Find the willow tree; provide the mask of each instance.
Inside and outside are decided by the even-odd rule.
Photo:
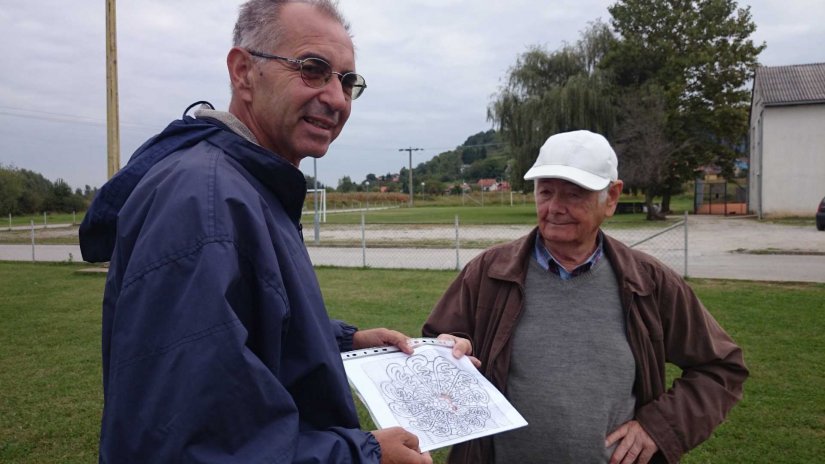
[[[663,206],[667,207],[669,191],[677,190],[684,181],[692,179],[697,168],[706,164],[716,164],[728,173],[747,133],[750,92],[745,86],[755,70],[758,55],[766,46],[754,44],[750,37],[756,27],[751,18],[749,7],[739,8],[735,0],[620,0],[609,8],[611,23],[619,39],[602,62],[603,66],[609,67],[617,85],[625,89],[653,84],[662,90],[667,117],[666,136],[678,145],[690,145],[679,153],[679,163],[674,164],[661,188],[663,192]]]
[[[523,182],[523,175],[533,163],[541,146],[548,137],[556,133],[580,129],[586,129],[601,133],[609,137],[615,121],[615,110],[610,95],[610,81],[598,67],[599,62],[615,40],[607,25],[596,21],[582,34],[582,38],[574,45],[566,45],[554,52],[549,52],[536,45],[518,57],[516,63],[509,71],[506,82],[488,109],[488,118],[499,126],[501,134],[510,147],[513,158],[510,168],[510,180],[514,187],[523,190],[532,190],[532,183]]]

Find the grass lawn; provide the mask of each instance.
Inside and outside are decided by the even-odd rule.
[[[87,463],[95,461],[102,396],[100,378],[100,303],[104,281],[103,274],[77,274],[82,265],[0,262],[0,463]],[[825,284],[780,284],[693,279],[691,283],[712,313],[743,347],[751,373],[744,398],[710,440],[686,456],[683,463],[731,463],[754,462],[788,463],[819,462],[825,451]],[[456,273],[452,271],[390,271],[374,269],[318,268],[318,275],[331,315],[363,327],[388,326],[416,336],[422,320]],[[444,452],[434,454],[436,462],[443,462]],[[365,415],[364,428],[371,425]]]

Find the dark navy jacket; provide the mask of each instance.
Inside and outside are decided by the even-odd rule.
[[[329,319],[301,234],[299,221],[306,188],[302,172],[279,157],[231,132],[216,121],[183,117],[138,150],[123,170],[102,188],[80,230],[83,258],[89,261],[111,260],[103,302],[103,341],[104,408],[100,444],[100,463],[328,463],[379,462],[380,450],[374,436],[361,430],[340,357],[341,350],[351,349],[353,327]]]

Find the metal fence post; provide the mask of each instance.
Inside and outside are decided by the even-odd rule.
[[[365,228],[365,214],[362,210],[361,217],[361,227],[362,249],[362,267],[366,268],[366,251]]]
[[[72,214],[73,218],[72,221],[72,225],[75,225],[76,223],[76,212],[77,211],[73,210]]]
[[[456,271],[460,270],[460,253],[459,230],[459,216],[455,214],[455,238],[456,260]]]
[[[33,219],[30,220],[31,234],[32,255],[32,262],[35,262],[35,238],[34,223]]]
[[[43,225],[45,229],[47,226],[47,215],[45,211],[43,213]]]
[[[684,277],[687,278],[688,276],[688,213],[686,210],[684,213]]]
[[[12,228],[12,216],[10,212],[8,216],[9,218],[9,229],[11,232]]]

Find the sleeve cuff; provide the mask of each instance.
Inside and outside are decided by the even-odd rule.
[[[371,432],[367,432],[367,438],[366,447],[371,449],[373,451],[370,453],[364,453],[368,455],[376,458],[377,462],[381,463],[382,454],[379,442]]]
[[[353,350],[353,339],[354,333],[358,330],[357,327],[350,325],[342,321],[336,320],[332,321],[340,352],[350,351]]]

